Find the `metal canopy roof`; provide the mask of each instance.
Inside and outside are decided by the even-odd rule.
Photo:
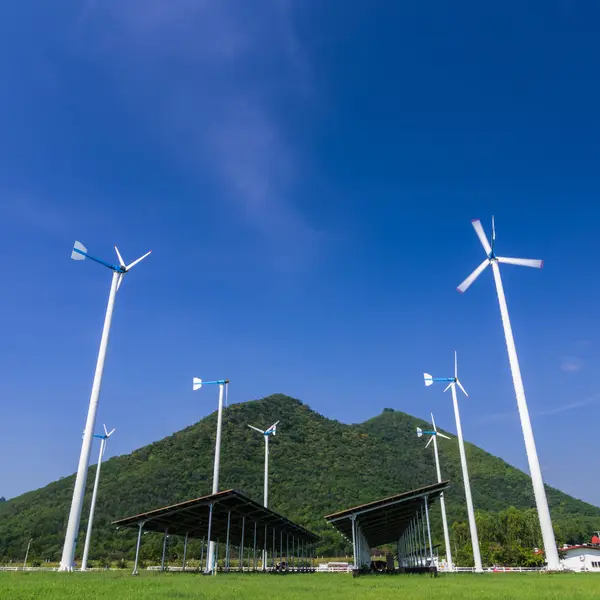
[[[438,483],[396,495],[327,515],[325,519],[339,530],[347,539],[352,540],[352,518],[355,517],[368,544],[372,548],[389,543],[396,542],[406,530],[410,523],[420,512],[423,505],[423,498],[427,497],[429,507],[449,485],[449,480]]]
[[[259,504],[235,490],[227,490],[121,519],[111,523],[119,527],[137,527],[142,521],[144,530],[164,533],[167,528],[168,533],[174,535],[188,535],[194,538],[207,538],[208,532],[210,505],[213,504],[213,510],[211,532],[211,541],[225,541],[227,533],[228,516],[230,516],[230,526],[229,539],[231,544],[238,545],[242,543],[242,524],[245,516],[244,538],[243,543],[247,546],[253,544],[255,522],[256,526],[257,547],[261,548],[265,547],[265,525],[267,529],[267,548],[272,544],[274,529],[277,547],[279,547],[281,533],[285,544],[287,535],[294,536],[296,540],[311,543],[320,540],[319,536],[273,511]]]

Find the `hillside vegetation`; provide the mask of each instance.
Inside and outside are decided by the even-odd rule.
[[[262,501],[264,444],[260,436],[247,427],[248,423],[265,427],[280,419],[277,435],[270,443],[270,507],[323,536],[319,554],[338,555],[349,551],[342,539],[323,519],[324,515],[351,506],[432,483],[436,477],[432,452],[415,438],[415,428],[427,424],[404,413],[387,409],[380,415],[362,424],[348,425],[325,418],[297,400],[278,394],[263,399],[227,407],[224,417],[220,489],[234,488],[257,500]],[[217,417],[214,413],[195,424],[168,437],[126,455],[112,458],[103,464],[90,559],[131,558],[134,546],[134,531],[117,531],[109,523],[115,519],[210,493]],[[0,504],[0,559],[23,557],[28,538],[34,538],[30,557],[59,560],[74,482],[74,475]],[[530,479],[524,473],[473,445],[466,444],[475,505],[480,519],[508,508],[531,509],[534,503]],[[600,509],[548,487],[549,501],[559,541],[577,542],[587,538],[594,529],[600,529]],[[459,523],[466,519],[458,450],[454,440],[440,445],[443,475],[453,483],[446,499],[450,522],[457,522],[452,543],[461,543]],[[76,556],[81,555],[95,468],[91,466]],[[144,555],[151,556],[159,551],[161,541],[151,533],[144,542]],[[443,543],[438,508],[432,510],[434,534],[437,542]],[[181,543],[173,539],[170,552],[176,554]],[[190,557],[200,550],[191,544]],[[537,541],[535,530],[530,541]]]

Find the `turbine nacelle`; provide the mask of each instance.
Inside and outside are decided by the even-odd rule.
[[[100,439],[106,440],[107,439],[115,432],[115,428],[114,428],[109,432],[107,429],[106,425],[104,423],[103,427],[104,431],[104,434],[93,434],[93,437]]]
[[[267,438],[271,435],[276,435],[276,430],[277,426],[280,421],[279,420],[265,430],[263,430],[254,426],[248,424],[248,427],[262,434]]]
[[[124,261],[117,247],[115,245],[115,249],[119,263],[118,265],[112,264],[92,256],[88,252],[86,247],[80,241],[75,241],[72,252],[71,257],[74,260],[84,260],[88,258],[112,270],[119,275],[119,279],[117,283],[117,289],[119,288],[122,280],[122,276],[126,273],[133,267],[149,255],[152,251],[148,252],[128,265]]]
[[[434,436],[438,436],[447,439],[452,439],[446,435],[438,432],[434,421],[433,414],[431,414],[433,430],[424,430],[419,427],[416,428],[417,436],[419,438],[426,434],[431,436],[427,443],[425,447],[427,448],[433,440]]]
[[[492,244],[490,244],[479,219],[472,220],[472,224],[479,239],[483,247],[487,257],[457,288],[459,292],[464,293],[487,267],[495,261],[497,263],[509,264],[534,268],[543,268],[543,260],[534,259],[514,258],[496,256],[494,251],[495,241],[495,220],[492,216]]]

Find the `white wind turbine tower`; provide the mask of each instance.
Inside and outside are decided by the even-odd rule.
[[[480,221],[475,219],[472,224],[487,256],[486,258],[457,288],[461,293],[466,291],[488,265],[492,266],[510,365],[522,429],[540,524],[548,570],[557,570],[561,568],[549,509],[531,423],[511,325],[499,267],[499,263],[538,268],[542,268],[544,261],[535,259],[511,258],[496,256],[494,251],[495,239],[495,224],[492,216],[492,243],[491,247]]]
[[[433,415],[431,412],[431,418],[433,430],[422,430],[421,428],[417,428],[417,436],[429,435],[431,436],[425,447],[426,448],[433,442],[435,460],[438,483],[442,482],[437,442],[437,436],[450,440],[451,438],[437,431]],[[453,570],[453,565],[450,542],[445,503],[444,493],[440,493],[440,504],[442,516],[444,537],[445,542],[447,563],[449,572]]]
[[[219,397],[217,423],[213,477],[213,481],[212,494],[216,494],[219,490],[220,458],[222,430],[223,399],[225,394],[227,397],[229,380],[203,381],[195,376],[193,379],[193,391],[200,389],[204,385],[219,385]],[[209,549],[207,557],[206,572],[213,572],[215,565],[215,556],[216,544],[209,540]]]
[[[269,439],[270,435],[276,435],[276,430],[277,426],[280,421],[278,421],[272,425],[264,431],[252,425],[248,425],[250,428],[262,434],[264,438],[265,444],[265,453],[264,476],[264,507],[268,507],[268,503],[269,465]]]
[[[75,260],[83,260],[87,258],[112,270],[113,274],[94,378],[78,467],[72,501],[59,571],[72,571],[82,508],[96,417],[107,349],[116,295],[125,274],[134,266],[148,256],[151,251],[126,266],[116,246],[115,250],[119,261],[119,265],[112,264],[89,255],[84,245],[80,241],[75,241],[71,257]]]
[[[263,435],[265,443],[265,452],[264,475],[264,497],[263,504],[266,509],[268,506],[268,498],[269,476],[269,437],[272,435],[276,435],[276,429],[279,421],[277,421],[267,429],[264,431],[252,425],[247,426]],[[267,554],[266,549],[263,549],[263,556],[262,560],[263,570],[266,570],[267,558]]]
[[[94,515],[98,489],[100,476],[101,466],[108,438],[113,434],[115,430],[114,427],[109,433],[105,424],[104,427],[104,434],[94,434],[94,437],[101,440],[99,455],[93,491],[91,503],[83,556],[81,566],[81,570],[84,571],[87,569],[87,564],[89,552]]]
[[[465,451],[456,390],[457,385],[466,396],[468,395],[458,378],[457,367],[457,356],[455,351],[455,362],[454,377],[446,378],[433,378],[429,373],[424,373],[425,386],[429,386],[436,382],[447,382],[448,384],[444,391],[451,389],[452,394],[460,456],[465,492],[469,522],[473,551],[474,563],[476,572],[483,572],[479,543],[474,511],[468,470]]]

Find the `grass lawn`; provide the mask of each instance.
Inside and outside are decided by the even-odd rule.
[[[392,600],[497,599],[530,599],[559,600],[600,598],[600,574],[484,574],[480,575],[468,574],[446,575],[435,579],[425,575],[367,576],[353,579],[350,575],[337,573],[325,574],[268,575],[262,574],[220,574],[215,577],[207,577],[194,573],[162,573],[144,572],[140,577],[133,577],[127,572],[86,573],[0,572],[0,598],[9,600],[54,599],[116,600],[125,599],[181,599],[240,600],[261,598],[295,600]]]

